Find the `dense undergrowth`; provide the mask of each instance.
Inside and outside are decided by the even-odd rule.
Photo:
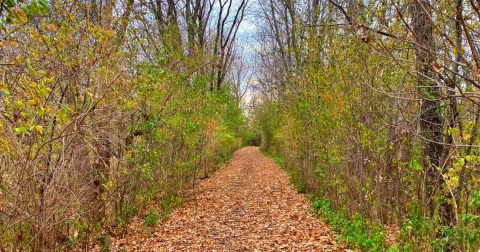
[[[433,228],[431,221],[423,217],[420,212],[418,203],[412,206],[409,214],[401,225],[399,233],[395,232],[391,233],[393,242],[389,244],[386,236],[385,227],[380,221],[372,221],[358,213],[350,214],[344,209],[334,206],[332,201],[323,196],[321,191],[307,191],[307,186],[305,182],[297,177],[287,166],[282,157],[274,153],[262,149],[262,152],[278,165],[289,172],[291,176],[291,184],[296,188],[298,193],[306,194],[306,196],[311,202],[310,210],[315,214],[319,214],[319,217],[326,221],[329,226],[341,243],[351,249],[359,249],[362,251],[387,251],[391,252],[400,251],[423,251],[427,250],[444,251],[448,244],[458,246],[462,246],[459,242],[464,238],[471,247],[476,245],[480,237],[480,233],[477,228],[478,222],[478,218],[471,215],[464,216],[459,227],[449,228],[443,231],[448,234],[440,239],[436,239],[434,234],[431,233]]]
[[[390,234],[395,242],[392,244],[388,244],[384,225],[392,222],[383,222],[377,218],[369,216],[368,212],[351,209],[348,203],[340,203],[342,198],[348,196],[344,195],[348,191],[331,191],[326,189],[333,181],[328,181],[328,178],[339,180],[338,174],[331,174],[321,173],[319,169],[312,173],[307,173],[302,166],[302,162],[298,163],[299,154],[291,156],[282,155],[282,151],[291,152],[291,149],[284,150],[278,143],[274,144],[270,143],[270,151],[266,150],[267,140],[263,140],[262,152],[269,157],[277,164],[289,172],[292,185],[296,187],[298,192],[306,194],[308,199],[312,201],[311,210],[321,216],[338,235],[339,240],[349,248],[364,251],[446,251],[450,247],[462,247],[467,251],[474,251],[477,247],[480,239],[479,220],[478,216],[474,214],[461,214],[458,225],[450,227],[438,227],[439,216],[433,221],[422,214],[420,202],[413,203],[405,208],[405,214],[399,222],[394,222],[394,226],[398,228],[401,232],[394,232]],[[474,193],[469,204],[472,208],[478,207],[478,193]],[[272,114],[278,115],[278,113],[269,113],[268,117],[259,118],[272,118]],[[340,165],[342,160],[337,160],[335,165]],[[434,230],[438,230],[442,235],[437,235]],[[262,129],[271,129],[272,125]],[[282,124],[274,122],[274,126]],[[322,166],[318,162],[316,166]],[[333,195],[328,195],[330,191]],[[340,185],[348,185],[341,183]]]
[[[372,223],[360,215],[349,216],[343,211],[334,208],[329,200],[321,197],[318,193],[314,194],[309,193],[306,196],[311,202],[310,210],[315,214],[319,214],[322,219],[325,220],[333,232],[337,234],[339,241],[345,244],[348,248],[355,249],[357,248],[363,251],[387,251],[386,239],[381,225]],[[292,186],[296,187],[298,193],[306,194],[306,185],[304,181],[296,179],[293,175],[291,179]],[[262,152],[283,169],[287,169],[286,165],[282,158],[270,152],[264,151]],[[397,251],[393,248],[390,248],[389,251]]]
[[[314,208],[321,212],[335,229],[342,229],[342,237],[351,246],[362,250],[437,251],[476,251],[480,248],[479,167],[479,138],[478,67],[471,67],[479,61],[476,45],[479,38],[470,34],[479,27],[478,9],[467,1],[395,1],[322,1],[279,1],[259,4],[262,8],[259,30],[263,37],[259,52],[259,81],[256,92],[257,101],[251,113],[253,127],[262,137],[262,149],[281,157],[299,191],[314,195]],[[393,226],[400,229],[392,249],[383,244],[382,226]]]
[[[95,242],[107,248],[109,235],[121,233],[134,216],[143,217],[145,226],[153,226],[184,201],[184,190],[195,186],[195,179],[207,177],[220,165],[228,160],[234,151],[240,147],[247,132],[240,99],[235,92],[235,84],[227,77],[228,67],[219,65],[233,62],[225,50],[232,50],[234,42],[228,31],[238,29],[239,15],[234,26],[225,25],[219,28],[226,31],[221,37],[206,37],[206,28],[188,28],[188,40],[179,34],[182,24],[172,21],[181,17],[171,10],[182,8],[169,1],[169,11],[163,10],[166,1],[157,1],[155,10],[135,1],[106,2],[102,1],[83,2],[7,1],[0,5],[0,251],[52,251],[76,247],[85,248]],[[183,13],[194,22],[212,22],[213,18],[187,16],[193,13]],[[214,40],[222,44],[222,50],[210,48]],[[218,19],[233,20],[221,15]],[[244,7],[237,7],[240,14]]]

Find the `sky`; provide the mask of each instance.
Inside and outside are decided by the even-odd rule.
[[[250,0],[249,5],[247,8],[246,16],[239,28],[238,35],[238,41],[242,48],[242,57],[252,69],[255,72],[255,66],[256,48],[258,48],[258,40],[256,36],[258,29],[258,24],[259,20],[255,16],[254,11],[257,5],[257,0]],[[245,112],[248,114],[248,105],[251,101],[253,97],[254,93],[252,89],[248,89],[243,99],[244,107]],[[255,76],[251,81],[250,85],[255,84]],[[247,83],[241,84],[246,88]]]

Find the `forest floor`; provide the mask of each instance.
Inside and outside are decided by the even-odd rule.
[[[338,251],[341,246],[337,244],[327,226],[309,212],[309,201],[295,190],[290,184],[288,174],[268,158],[263,155],[257,147],[246,147],[236,152],[231,162],[209,178],[201,181],[196,188],[193,198],[173,212],[167,222],[159,223],[147,234],[141,231],[141,223],[133,223],[124,238],[112,238],[111,250],[136,251]]]

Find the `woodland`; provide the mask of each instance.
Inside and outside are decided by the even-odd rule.
[[[256,146],[290,176],[290,185],[310,202],[309,211],[318,218],[309,222],[324,221],[342,248],[363,251],[479,251],[480,244],[480,2],[476,0],[0,0],[0,251],[49,251],[90,250],[93,243],[108,252],[110,237],[127,235],[128,226],[136,219],[142,220],[141,228],[170,224],[165,222],[176,209],[190,201],[186,195],[231,161],[235,152],[245,146]],[[263,158],[248,147],[235,156],[270,167]],[[269,177],[238,179],[246,183],[276,185],[274,170],[268,170]]]

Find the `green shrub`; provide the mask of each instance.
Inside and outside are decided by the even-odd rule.
[[[368,220],[356,214],[353,218],[349,218],[341,211],[334,210],[329,200],[321,198],[313,199],[310,209],[315,213],[319,213],[327,222],[331,227],[334,232],[341,234],[340,239],[346,243],[349,248],[357,248],[363,251],[383,251],[386,249],[385,242],[385,237],[381,226],[370,223]]]
[[[274,154],[275,153],[269,152],[267,151],[262,148],[261,150],[264,155],[268,157],[275,163],[279,166],[284,169],[286,168],[286,164],[283,158],[278,155]]]
[[[105,252],[110,251],[110,240],[108,236],[104,235],[103,235],[98,238],[98,239],[100,243],[101,249],[102,252]]]
[[[160,201],[160,205],[162,210],[162,217],[164,218],[168,218],[169,215],[173,210],[174,209],[179,206],[184,202],[184,199],[179,195],[174,194],[170,194],[166,196]]]
[[[300,193],[305,194],[306,192],[307,185],[305,181],[301,180],[300,179],[297,183],[297,192]]]
[[[154,227],[158,221],[160,217],[160,215],[156,212],[154,211],[145,216],[143,224],[148,227]]]

